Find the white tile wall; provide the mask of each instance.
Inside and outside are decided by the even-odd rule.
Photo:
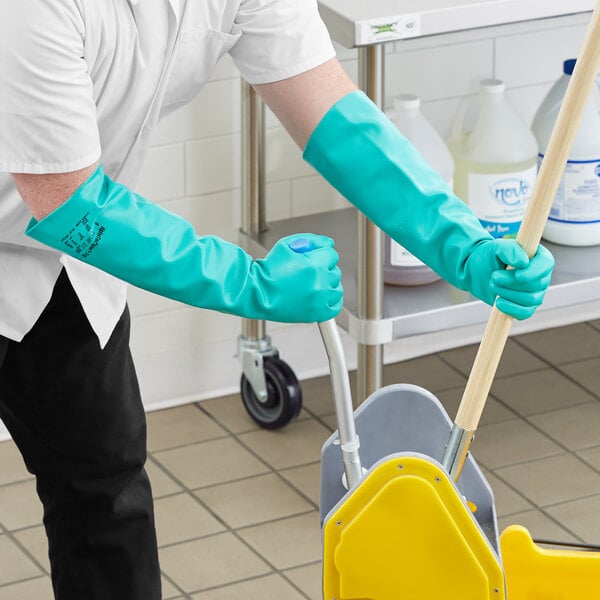
[[[587,18],[578,16],[396,43],[386,53],[386,104],[389,108],[394,94],[415,93],[422,97],[424,113],[445,138],[461,97],[475,92],[480,78],[494,76],[506,80],[510,101],[528,124],[547,89],[560,74],[562,60],[578,53]],[[228,57],[218,65],[209,84],[194,102],[167,118],[159,127],[139,185],[140,193],[192,221],[201,234],[214,233],[235,242],[240,222],[240,79],[232,62]],[[133,317],[132,346],[148,408],[163,406],[237,390],[240,372],[235,356],[240,323],[238,318],[193,309],[132,288],[130,298]],[[267,216],[271,220],[312,213],[344,206],[346,202],[302,161],[301,154],[270,113],[267,117]],[[303,348],[320,344],[312,326],[276,326],[269,329],[278,341],[283,358],[289,360],[299,376],[325,371],[324,353]],[[338,56],[350,76],[357,81],[357,51],[338,48]],[[385,349],[388,356],[394,356],[394,347]],[[353,342],[345,336],[350,351]]]
[[[459,43],[449,46],[427,48],[419,50],[407,50],[403,52],[396,52],[386,57],[388,71],[390,75],[386,83],[386,96],[390,98],[401,93],[413,93],[419,95],[423,102],[461,96],[475,92],[480,79],[491,76],[493,72],[494,40],[490,39],[471,42]]]
[[[186,152],[185,159],[185,172],[186,191],[191,195],[200,195],[226,191],[240,186],[240,134],[211,138],[205,138],[186,142],[185,147]]]
[[[586,29],[585,25],[578,25],[510,36],[498,37],[495,41],[495,76],[505,80],[509,87],[527,86],[540,82],[552,81],[560,75],[563,60],[577,55]]]

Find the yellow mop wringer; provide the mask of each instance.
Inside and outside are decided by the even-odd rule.
[[[392,385],[378,390],[353,413],[349,382],[339,334],[333,320],[319,325],[329,359],[338,430],[323,446],[321,477],[321,516],[323,524],[323,598],[327,600],[356,600],[443,599],[480,600],[505,597],[504,575],[499,558],[495,511],[491,489],[471,456],[467,457],[460,485],[455,484],[439,461],[443,446],[439,440],[449,437],[451,422],[437,398],[422,388],[412,385]],[[470,509],[465,497],[478,507],[475,513]]]

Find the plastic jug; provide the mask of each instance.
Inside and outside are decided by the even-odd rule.
[[[393,111],[388,115],[400,131],[415,147],[430,165],[434,169],[452,186],[452,181],[454,169],[454,162],[451,154],[442,138],[422,114],[420,108],[420,100],[416,95],[406,94],[394,98]],[[384,281],[389,284],[411,286],[427,284],[440,279],[439,275],[411,254],[399,244],[385,235]]]
[[[468,203],[484,227],[494,238],[515,237],[532,193],[537,173],[538,144],[532,132],[516,113],[506,99],[504,82],[496,79],[485,79],[480,82],[480,91],[478,99],[478,115],[474,128],[467,132],[462,131],[467,106],[463,104],[455,121],[452,135],[448,143],[455,160],[454,192]]]
[[[600,244],[600,112],[600,90],[594,88],[587,104],[564,171],[543,236],[548,241],[571,246],[586,246]],[[531,127],[540,146],[539,165],[543,157],[572,73],[576,63],[575,59],[569,59],[563,63],[563,73],[550,90],[537,110]]]

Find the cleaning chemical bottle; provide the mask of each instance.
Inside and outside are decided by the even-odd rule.
[[[600,245],[600,112],[600,91],[594,87],[584,111],[578,131],[574,140],[564,172],[543,235],[546,240],[566,245],[579,246]],[[545,152],[576,61],[570,58],[563,63],[563,74],[552,87],[537,110],[531,127],[540,147],[539,162],[540,166]]]
[[[454,191],[461,198],[467,202],[484,227],[494,238],[515,237],[532,193],[537,173],[538,144],[532,132],[516,113],[506,99],[504,82],[496,79],[485,79],[480,82],[480,91],[478,99],[478,115],[473,129],[465,133],[463,129],[465,110],[459,111],[449,143],[455,162]]]
[[[389,116],[399,130],[415,147],[431,166],[435,170],[452,186],[452,182],[454,167],[453,159],[443,139],[423,115],[420,110],[420,100],[417,96],[410,94],[404,94],[394,99],[394,110]],[[402,246],[385,235],[384,281],[389,284],[410,286],[426,284],[441,279],[435,272],[411,254]]]

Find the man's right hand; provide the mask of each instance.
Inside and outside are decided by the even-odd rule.
[[[255,261],[251,268],[251,280],[259,297],[254,300],[265,310],[265,319],[284,322],[321,322],[333,318],[340,312],[343,302],[343,290],[341,284],[341,272],[337,264],[339,259],[332,239],[325,236],[310,234],[302,234],[287,237],[278,241],[265,258]],[[292,249],[293,242],[300,238],[307,241],[312,249],[300,253]]]

